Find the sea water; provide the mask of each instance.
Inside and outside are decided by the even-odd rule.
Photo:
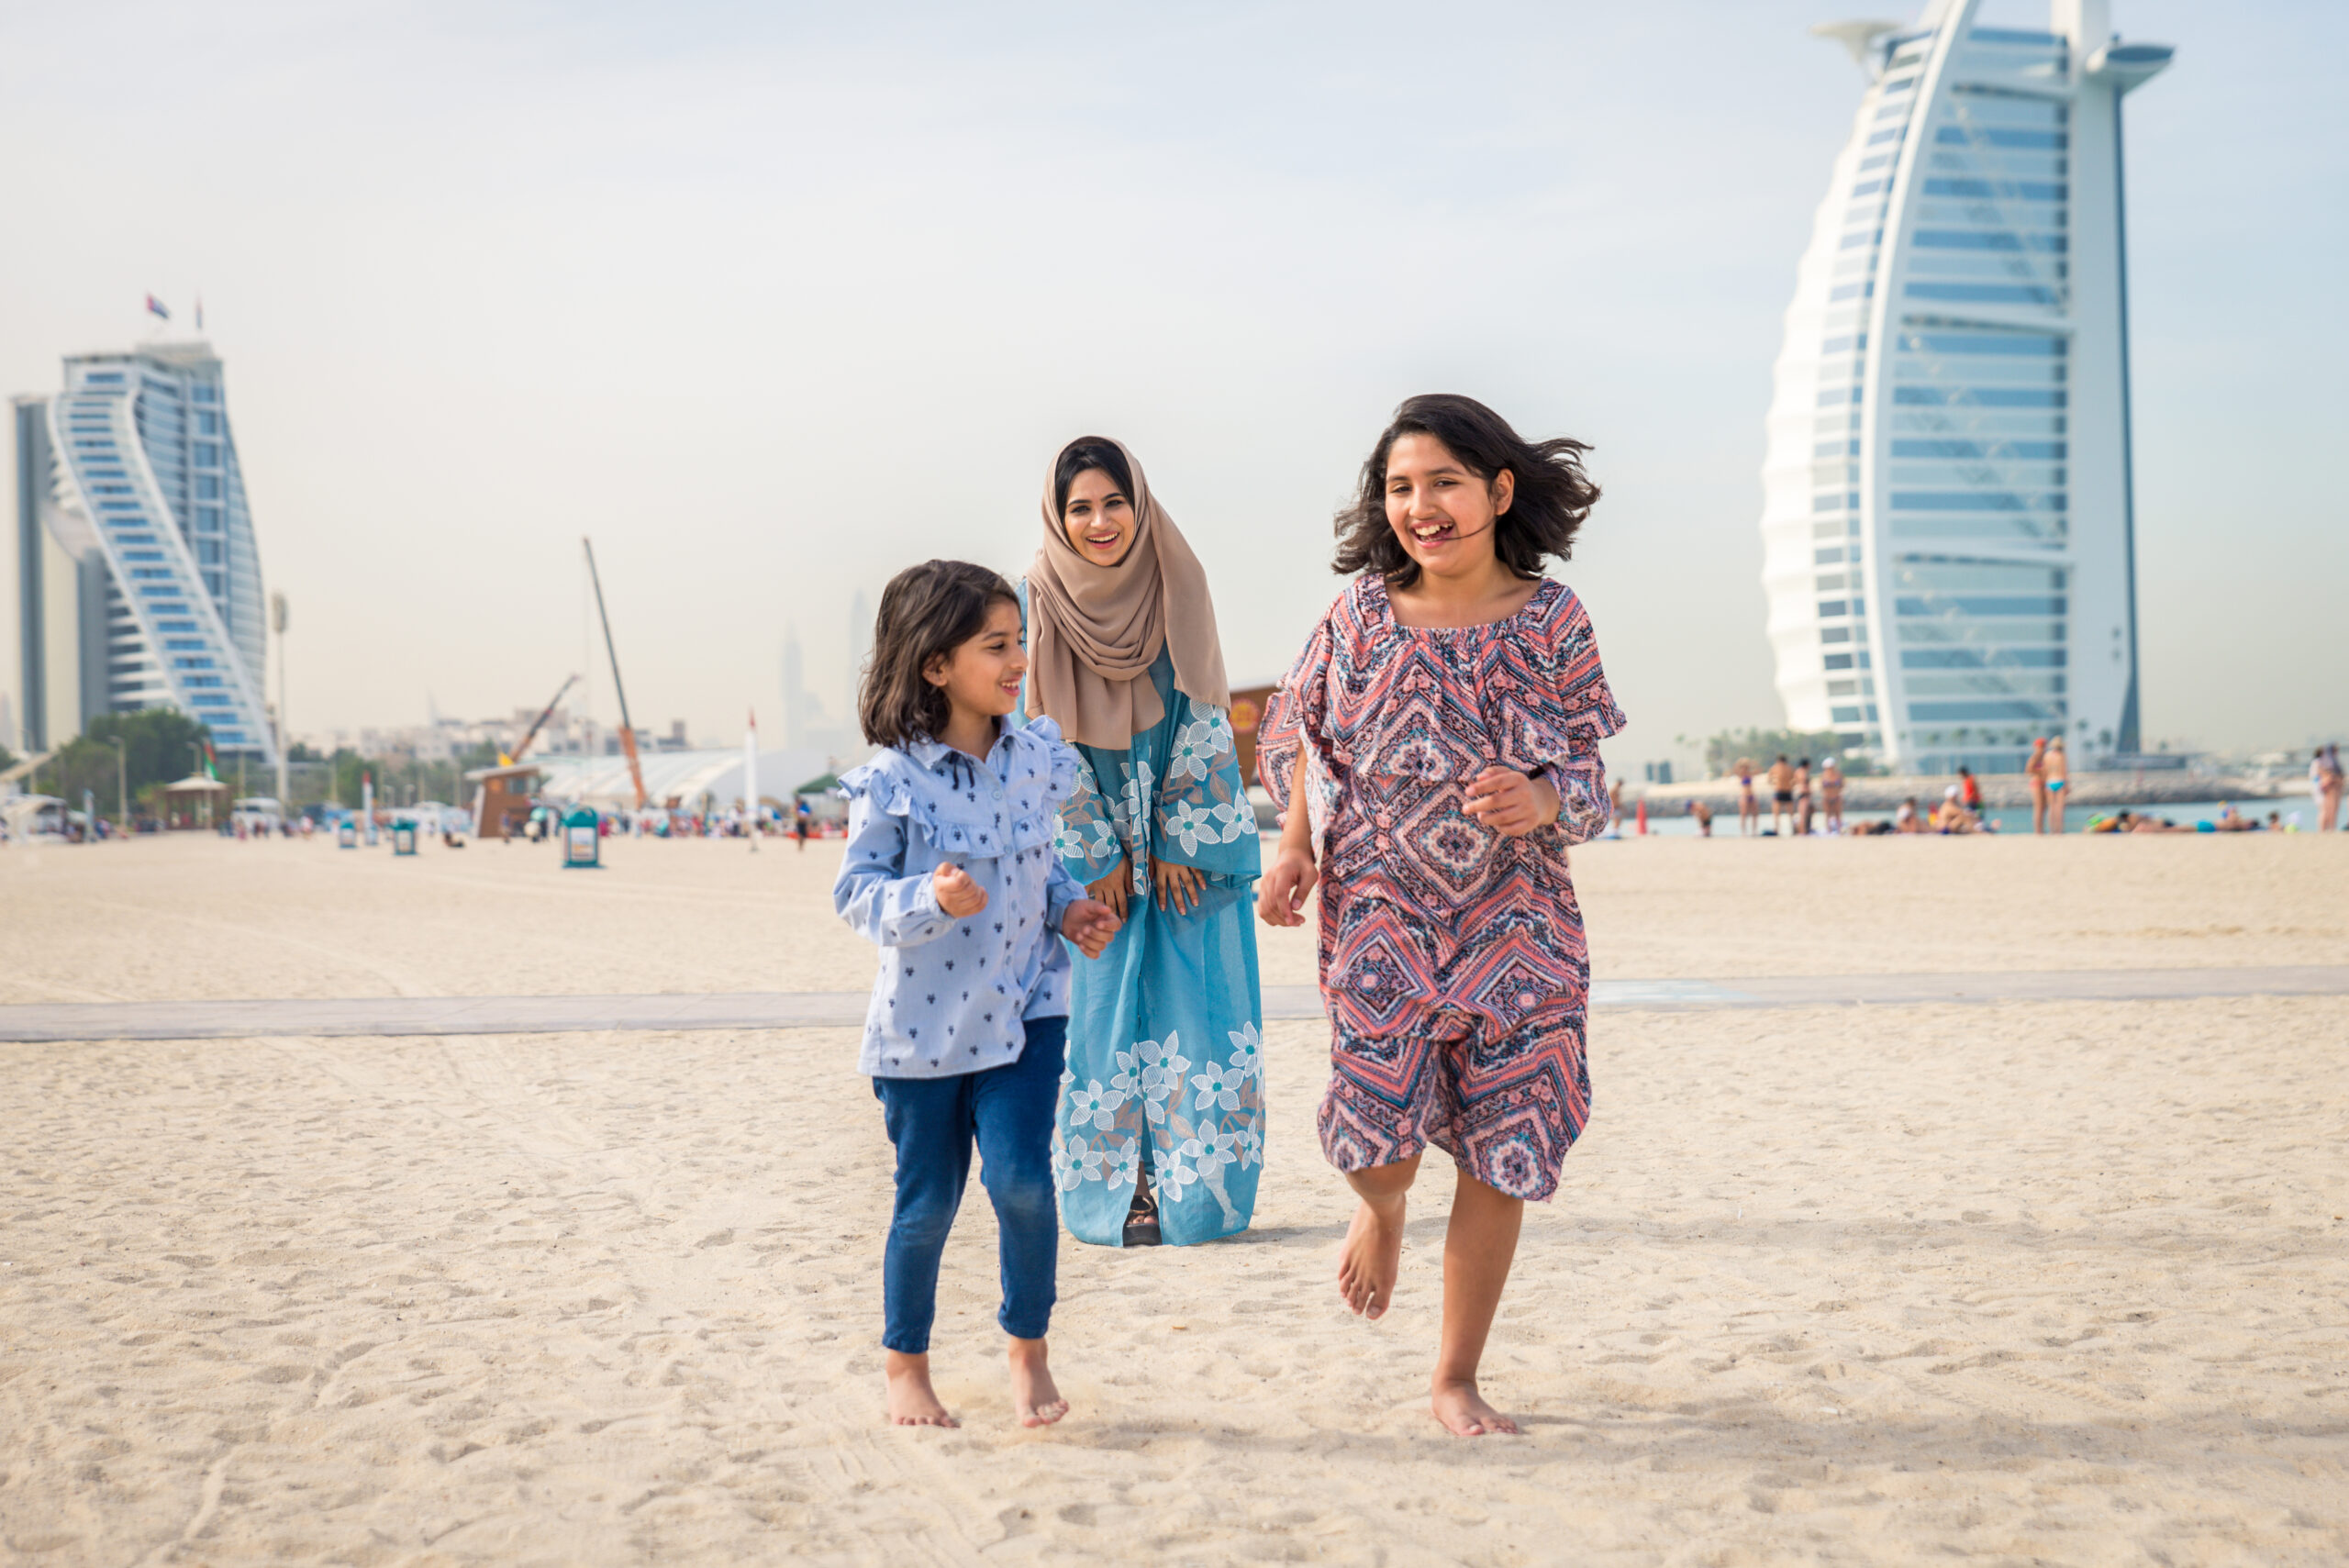
[[[2090,818],[2111,815],[2122,809],[2166,820],[2178,828],[2195,828],[2203,822],[2217,823],[2225,802],[2208,801],[2162,805],[2084,807],[2076,804],[2065,806],[2065,828],[2067,833],[2084,832]],[[2270,811],[2277,812],[2282,826],[2306,831],[2313,827],[2312,803],[2302,797],[2294,799],[2243,799],[2232,803],[2243,817],[2265,824]],[[1981,814],[1987,823],[1996,823],[1998,833],[2031,836],[2032,822],[2030,806],[1989,807]],[[1647,829],[1651,836],[1697,836],[1699,828],[1694,817],[1652,810]],[[1715,812],[1713,834],[1717,837],[1738,837],[1738,818],[1734,810]],[[1892,819],[1893,810],[1845,812],[1846,825]],[[1636,806],[1627,801],[1628,815],[1621,826],[1622,837],[1637,837]],[[1929,813],[1939,803],[1920,797],[1920,809]],[[1761,820],[1766,837],[1770,820],[1766,800]],[[1813,809],[1814,828],[1823,824],[1824,814]]]

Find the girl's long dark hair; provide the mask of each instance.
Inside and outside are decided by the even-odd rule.
[[[932,560],[901,572],[886,585],[881,599],[871,657],[862,673],[857,715],[865,740],[877,746],[904,747],[921,738],[935,738],[944,728],[951,711],[945,691],[924,679],[923,671],[934,657],[947,656],[983,630],[992,606],[998,600],[1018,604],[1013,586],[990,568],[964,562]]]
[[[1333,565],[1347,576],[1375,569],[1391,587],[1409,587],[1421,571],[1403,548],[1387,519],[1386,502],[1386,465],[1394,441],[1406,434],[1426,434],[1442,442],[1470,472],[1489,484],[1504,469],[1514,476],[1514,495],[1508,510],[1497,517],[1494,528],[1496,556],[1520,578],[1540,577],[1546,558],[1570,559],[1573,539],[1601,492],[1580,465],[1588,444],[1563,437],[1529,444],[1497,413],[1472,398],[1453,395],[1426,395],[1410,398],[1400,406],[1362,469],[1356,499],[1334,518],[1338,542]]]

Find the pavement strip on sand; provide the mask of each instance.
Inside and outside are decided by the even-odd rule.
[[[289,1037],[384,1037],[853,1027],[864,1020],[867,993],[838,992],[620,995],[308,998],[0,1006],[0,1042]],[[2349,965],[2286,967],[1773,977],[1724,980],[1598,980],[1591,987],[1594,1012],[2073,1000],[2138,1001],[2238,996],[2349,995]],[[1316,987],[1266,985],[1262,1016],[1266,1023],[1317,1018],[1324,1014]]]

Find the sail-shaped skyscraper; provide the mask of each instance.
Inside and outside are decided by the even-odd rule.
[[[2045,29],[1979,25],[1978,0],[1934,0],[1913,27],[1857,23],[1819,29],[1849,44],[1872,75],[1801,263],[1777,365],[1764,473],[1764,577],[1778,688],[1794,728],[1827,731],[1904,771],[2014,772],[2034,737],[2064,734],[2078,760],[2139,748],[2121,98],[2170,62],[2167,46],[2119,42],[2103,0],[2054,0]]]

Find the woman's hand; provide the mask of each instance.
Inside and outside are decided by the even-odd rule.
[[[1163,860],[1154,860],[1152,868],[1158,906],[1177,914],[1187,913],[1198,907],[1200,888],[1204,885],[1203,874],[1195,868],[1171,863]]]
[[[1077,946],[1088,960],[1098,959],[1122,925],[1121,917],[1101,901],[1089,898],[1071,903],[1063,913],[1062,934]]]
[[[962,917],[975,914],[985,909],[988,902],[988,895],[963,868],[947,862],[939,865],[933,874],[933,890],[941,910],[951,917]]]
[[[1103,877],[1086,885],[1086,892],[1090,898],[1102,904],[1120,921],[1125,917],[1131,878],[1129,861],[1122,853],[1113,867]]]
[[[1466,813],[1506,837],[1522,837],[1556,821],[1561,811],[1557,791],[1547,778],[1535,779],[1497,765],[1487,769],[1468,785]]]
[[[1264,923],[1276,927],[1295,927],[1304,924],[1303,903],[1318,883],[1318,872],[1311,851],[1284,842],[1261,881],[1257,911]]]

